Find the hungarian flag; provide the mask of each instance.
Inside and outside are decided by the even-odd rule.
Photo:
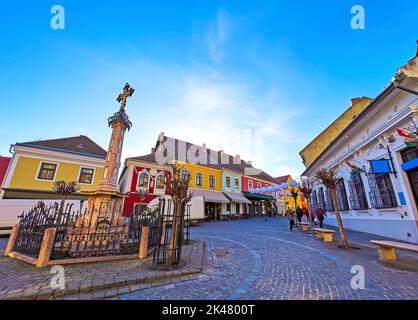
[[[353,173],[359,173],[364,172],[364,170],[360,168],[359,167],[354,165],[347,161],[348,162],[346,162],[349,167],[351,168]]]
[[[397,128],[397,132],[400,137],[404,140],[405,144],[409,147],[413,147],[417,146],[418,141],[417,136],[416,134],[410,133],[402,129]]]

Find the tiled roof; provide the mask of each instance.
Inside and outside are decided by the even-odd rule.
[[[80,135],[80,136],[55,139],[35,141],[26,142],[22,143],[18,143],[15,145],[31,146],[67,152],[78,153],[96,156],[102,158],[106,158],[107,151],[97,144],[92,140],[86,136]]]
[[[240,160],[240,163],[234,163],[234,157],[223,152],[223,157],[221,151],[215,151],[207,148],[205,149],[201,146],[196,145],[185,141],[164,136],[163,143],[166,147],[168,151],[174,158],[174,159],[182,162],[186,162],[185,156],[186,154],[185,150],[190,150],[191,147],[196,149],[196,154],[205,154],[202,157],[202,162],[197,161],[197,164],[221,170],[228,170],[252,177],[256,179],[264,180],[272,183],[276,183],[275,179],[264,171],[255,168],[250,164],[244,160]],[[157,150],[160,145],[160,141],[158,139],[155,149]]]
[[[290,177],[290,175],[285,175],[287,176],[283,176],[275,178],[276,182],[278,182],[278,184],[286,183]]]

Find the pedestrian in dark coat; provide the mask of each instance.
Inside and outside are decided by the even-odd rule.
[[[290,225],[290,229],[292,232],[294,225],[295,227],[295,215],[293,210],[288,208],[287,210],[287,214],[289,221]]]
[[[303,212],[301,207],[300,209],[299,205],[296,210],[296,214],[298,222],[300,223],[302,222]]]
[[[323,224],[325,217],[327,217],[326,213],[324,209],[323,210],[319,204],[318,207],[316,209],[314,214],[320,225],[320,228],[323,228]]]

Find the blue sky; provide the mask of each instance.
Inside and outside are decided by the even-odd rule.
[[[59,0],[19,1],[1,0],[0,5],[0,155],[7,155],[11,143],[85,134],[103,146],[107,146],[110,132],[106,125],[107,118],[117,109],[116,97],[127,81],[137,90],[128,104],[127,111],[134,125],[125,140],[124,156],[148,154],[160,131],[172,136],[233,154],[246,155],[242,141],[243,131],[254,130],[263,137],[262,147],[255,156],[255,164],[273,175],[299,174],[304,170],[298,152],[348,107],[351,98],[361,96],[376,97],[388,83],[396,70],[415,54],[418,31],[418,2],[411,0],[396,4],[392,1],[296,1],[216,1],[91,1]],[[57,3],[65,8],[66,30],[52,30],[50,26],[50,8]],[[350,28],[351,7],[357,4],[363,5],[366,11],[366,30],[354,30]]]

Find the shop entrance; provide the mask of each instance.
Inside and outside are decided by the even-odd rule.
[[[221,219],[221,205],[216,203],[205,203],[205,214],[206,220],[211,221],[217,221]]]

